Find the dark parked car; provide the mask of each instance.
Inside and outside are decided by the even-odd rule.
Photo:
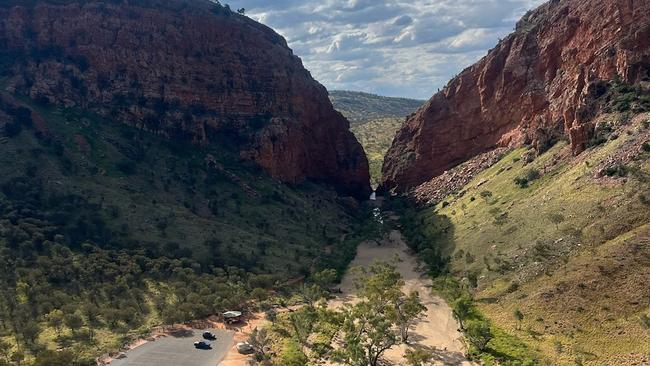
[[[196,341],[198,342],[194,342],[194,344],[195,348],[200,349],[210,349],[212,348],[210,343],[206,341]]]
[[[217,338],[215,334],[211,332],[207,331],[202,334],[203,338],[209,340],[216,340]]]

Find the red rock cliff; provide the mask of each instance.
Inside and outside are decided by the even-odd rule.
[[[90,109],[143,129],[175,139],[187,139],[199,144],[213,144],[220,136],[237,145],[243,158],[254,160],[273,176],[287,182],[298,182],[306,178],[322,181],[333,185],[343,193],[365,198],[370,190],[367,160],[362,148],[349,130],[348,121],[332,108],[325,88],[315,81],[288,47],[285,40],[269,28],[208,1],[172,0],[85,1],[63,0],[15,1],[9,0],[0,5],[0,60],[10,91],[27,94],[38,101]]]
[[[498,44],[487,56],[452,80],[442,91],[435,95],[415,114],[409,117],[395,138],[383,165],[383,189],[405,191],[436,176],[474,156],[498,146],[520,145],[526,143],[542,148],[553,134],[563,134],[569,137],[575,154],[583,151],[592,132],[590,102],[599,80],[609,81],[617,78],[632,83],[649,80],[650,70],[650,0],[553,0],[525,16],[517,25],[516,31]]]

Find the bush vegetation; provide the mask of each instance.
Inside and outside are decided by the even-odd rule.
[[[22,126],[22,131],[1,146],[0,209],[0,336],[2,352],[24,356],[23,365],[87,365],[100,353],[114,351],[135,338],[144,336],[155,326],[182,323],[231,309],[246,310],[263,300],[261,295],[271,288],[280,294],[294,291],[284,283],[327,267],[342,271],[353,257],[360,235],[375,230],[370,225],[359,226],[358,234],[341,241],[343,234],[357,224],[356,216],[369,217],[339,204],[333,191],[311,183],[290,188],[262,175],[256,167],[242,164],[234,151],[218,147],[199,147],[175,144],[133,128],[118,125],[81,111],[38,106],[26,100],[22,101],[46,120],[51,134],[43,136],[31,128],[29,109],[11,109],[2,104],[0,110]],[[57,347],[64,352],[50,352]]]

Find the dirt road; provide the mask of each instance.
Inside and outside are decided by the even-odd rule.
[[[357,255],[350,267],[366,266],[377,260],[390,261],[399,256],[400,261],[396,265],[398,270],[405,280],[404,292],[418,291],[423,303],[427,308],[426,314],[416,325],[410,336],[411,342],[427,348],[432,352],[437,362],[435,366],[446,365],[474,366],[478,364],[467,361],[464,356],[465,347],[462,341],[462,336],[458,329],[458,324],[453,317],[451,309],[442,299],[432,293],[431,286],[431,280],[416,270],[417,263],[414,257],[410,255],[407,247],[399,231],[392,231],[387,239],[378,244],[374,242],[364,242],[357,248]],[[347,302],[352,302],[356,301],[353,275],[348,273],[340,284],[343,294],[331,302],[331,306],[336,308]],[[407,347],[404,344],[387,351],[385,359],[393,365],[405,365],[403,356]]]

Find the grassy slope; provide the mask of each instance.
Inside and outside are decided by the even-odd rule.
[[[59,157],[43,155],[36,158],[26,152],[40,149],[36,140],[26,132],[5,144],[0,158],[5,168],[2,180],[21,175],[28,164],[37,164],[42,173],[52,185],[80,193],[103,206],[109,226],[118,231],[126,232],[128,239],[160,243],[175,242],[194,251],[195,257],[199,258],[207,254],[203,243],[207,240],[218,239],[224,250],[228,249],[246,258],[259,241],[269,241],[268,253],[258,262],[260,271],[282,272],[293,275],[298,272],[297,265],[309,267],[310,263],[293,260],[296,253],[313,255],[338,237],[345,227],[346,214],[336,202],[336,194],[321,187],[309,184],[292,188],[265,177],[253,167],[243,165],[233,153],[215,148],[199,149],[187,144],[174,145],[165,140],[125,126],[116,125],[95,116],[74,111],[61,111],[37,108],[63,142],[66,157],[72,162],[73,172],[61,172]],[[230,173],[239,177],[245,183],[240,183],[219,172],[206,168],[205,157],[210,153]],[[134,162],[134,173],[124,174],[115,166],[124,161]],[[75,136],[82,136],[91,149],[88,153],[81,153]],[[129,157],[134,155],[143,155],[135,159]]]
[[[371,181],[374,188],[378,185],[381,175],[381,170],[384,157],[393,140],[395,134],[403,122],[406,116],[416,111],[424,102],[419,100],[385,97],[366,93],[346,91],[330,91],[330,98],[335,108],[345,116],[351,123],[351,129],[364,148],[369,160]]]
[[[49,129],[62,144],[61,155],[35,137],[34,130],[25,128],[16,136],[4,139],[0,145],[1,185],[15,178],[28,176],[43,182],[46,194],[66,195],[72,193],[83,197],[96,206],[94,211],[115,235],[111,240],[125,246],[132,245],[148,248],[165,248],[173,243],[190,252],[180,252],[179,257],[190,255],[199,263],[209,266],[216,262],[243,268],[273,283],[306,274],[318,267],[344,267],[354,254],[354,244],[340,245],[339,240],[354,220],[336,197],[335,193],[324,187],[309,183],[291,187],[266,177],[254,167],[243,164],[231,150],[217,146],[203,149],[182,143],[171,143],[166,140],[81,111],[38,107],[25,99],[24,104],[35,109],[47,123]],[[127,338],[148,332],[152,326],[162,324],[160,314],[152,310],[140,325],[121,331],[102,326],[94,328],[94,342],[88,343],[72,336],[70,330],[64,327],[61,339],[79,355],[89,357],[120,346]],[[41,331],[38,342],[56,349],[56,333],[43,319],[37,318]],[[144,296],[149,302],[156,293],[168,293],[165,282],[151,282]],[[206,167],[205,156],[211,153],[228,174]],[[0,337],[12,344],[16,341],[9,331],[0,329]],[[0,206],[16,203],[0,191]],[[85,214],[85,206],[79,208],[79,216]],[[20,303],[20,291],[15,292]],[[5,245],[0,237],[0,248]],[[129,168],[117,168],[126,164]],[[4,216],[0,221],[2,230]]]
[[[601,364],[605,362],[628,362],[649,351],[650,335],[638,319],[650,310],[647,299],[650,294],[644,283],[650,273],[648,238],[650,215],[650,207],[645,199],[650,191],[647,180],[650,169],[647,152],[639,162],[630,164],[639,170],[625,178],[594,178],[596,166],[629,139],[633,139],[643,127],[637,126],[631,132],[575,158],[570,157],[565,143],[560,143],[528,165],[523,165],[525,149],[516,150],[502,158],[499,163],[483,172],[457,194],[420,214],[430,235],[444,238],[446,254],[451,255],[451,271],[462,277],[472,274],[477,275],[479,286],[475,294],[480,303],[479,308],[499,326],[523,339],[550,359],[551,364]],[[519,188],[512,180],[525,175],[533,168],[544,173],[527,188]],[[525,317],[520,331],[513,314],[519,308]]]

